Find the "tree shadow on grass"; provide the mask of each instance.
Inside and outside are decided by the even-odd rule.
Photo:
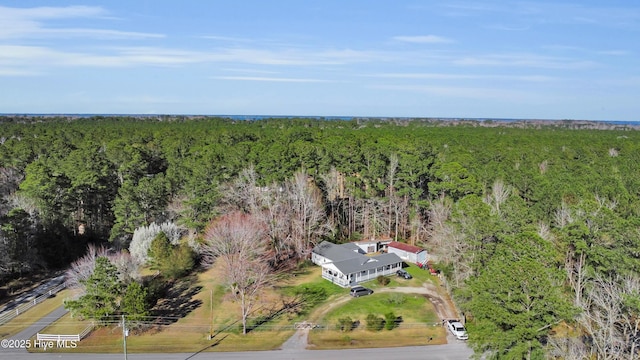
[[[246,330],[248,335],[251,331],[258,330],[262,326],[267,324],[283,315],[293,312],[299,311],[299,307],[304,303],[299,299],[294,299],[290,301],[285,301],[283,298],[282,305],[275,305],[269,308],[263,307],[259,310],[263,314],[253,318],[248,321]],[[255,314],[258,310],[254,311]]]
[[[184,317],[202,305],[202,300],[192,298],[202,290],[203,286],[195,285],[197,280],[194,275],[183,278],[168,282],[165,287],[161,298],[157,302],[152,311],[157,318],[160,325],[168,325],[175,322]]]

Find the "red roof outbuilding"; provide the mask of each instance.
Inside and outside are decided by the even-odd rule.
[[[395,241],[393,241],[387,245],[389,246],[387,247],[392,247],[398,249],[411,253],[417,254],[423,251],[427,251],[425,249],[419,248],[419,247]]]

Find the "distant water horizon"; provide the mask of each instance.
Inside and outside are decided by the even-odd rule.
[[[587,122],[602,123],[620,125],[629,125],[640,126],[640,120],[612,120],[602,119],[598,120],[580,119],[555,119],[533,118],[515,118],[481,117],[448,117],[414,116],[345,116],[333,115],[329,116],[315,115],[262,115],[240,114],[162,114],[108,113],[0,113],[0,116],[50,117],[76,117],[80,118],[103,117],[137,117],[142,118],[165,117],[177,116],[192,117],[211,117],[226,118],[234,120],[246,120],[285,119],[304,119],[335,120],[348,121],[356,119],[400,120],[425,120],[448,121],[476,121],[480,122],[495,121],[499,122],[542,121],[557,122],[564,121]]]

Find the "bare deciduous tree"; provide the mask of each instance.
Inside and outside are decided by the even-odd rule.
[[[441,246],[447,239],[447,237],[450,233],[446,222],[449,218],[451,214],[452,202],[442,194],[441,196],[434,200],[430,200],[430,203],[428,215],[428,233],[434,246],[437,247]]]
[[[560,229],[574,222],[574,218],[571,210],[568,205],[563,200],[560,208],[555,211],[554,216],[555,223]]]
[[[586,254],[583,250],[576,254],[574,249],[572,249],[566,254],[565,267],[567,275],[567,279],[574,292],[574,302],[577,307],[582,307],[582,302],[585,286],[587,279],[586,258]]]
[[[230,212],[236,209],[240,209],[243,213],[254,213],[260,211],[260,200],[262,196],[262,192],[267,190],[258,186],[258,175],[252,165],[249,168],[242,170],[233,183],[225,188],[222,194],[225,194],[222,200],[228,208],[226,212]]]
[[[617,207],[618,203],[618,200],[614,198],[615,199],[611,200],[608,198],[600,195],[596,193],[594,196],[597,203],[600,207],[605,207],[609,209],[609,210],[613,210]]]
[[[387,193],[388,203],[389,207],[387,213],[388,220],[387,223],[387,233],[392,235],[392,224],[394,224],[394,231],[393,229],[394,238],[397,242],[398,237],[399,207],[399,200],[396,193],[394,183],[399,161],[397,154],[391,154],[389,157],[389,161],[387,177],[388,184]]]
[[[72,288],[78,288],[84,291],[84,281],[88,279],[93,273],[95,268],[96,259],[100,257],[106,257],[118,269],[119,279],[122,283],[127,283],[139,277],[139,265],[137,261],[133,259],[130,254],[121,252],[113,252],[103,246],[98,247],[92,244],[89,244],[85,255],[72,263],[65,273],[65,279],[67,287]]]
[[[512,187],[504,183],[502,179],[498,179],[494,181],[491,191],[485,197],[484,201],[491,206],[493,211],[499,215],[501,215],[501,211],[500,207],[509,197],[512,191]]]
[[[306,258],[313,246],[317,245],[318,239],[330,232],[331,228],[327,222],[320,192],[304,170],[295,174],[293,180],[288,183],[286,190],[289,205],[292,211],[292,220],[291,237],[293,247],[296,255],[300,258]]]
[[[179,243],[184,231],[175,224],[171,222],[165,222],[160,224],[152,223],[148,226],[142,226],[135,229],[132,240],[129,246],[129,251],[135,260],[142,264],[146,263],[149,259],[148,252],[152,241],[160,232],[164,232],[171,244],[175,245]]]
[[[10,208],[18,208],[22,209],[29,214],[31,218],[35,221],[37,217],[37,206],[33,200],[21,194],[14,192],[6,197],[8,204]]]
[[[537,234],[543,239],[547,241],[552,242],[554,241],[554,236],[548,224],[542,221],[541,221],[539,222],[538,223],[537,230]]]
[[[599,275],[588,281],[589,291],[584,291],[585,297],[583,304],[584,313],[579,319],[580,324],[589,336],[589,340],[586,344],[590,349],[589,353],[599,359],[637,359],[640,344],[640,277],[632,276],[624,278],[606,278]]]
[[[590,352],[588,348],[579,336],[560,336],[556,335],[554,336],[550,336],[547,340],[547,348],[548,354],[547,358],[553,359],[572,360],[584,360],[590,358]]]
[[[271,270],[265,258],[267,247],[266,243],[267,233],[265,224],[254,216],[237,212],[232,214],[224,216],[210,224],[205,231],[205,237],[206,243],[202,251],[204,262],[209,265],[220,262],[223,270],[225,283],[229,288],[233,297],[240,303],[243,329],[243,334],[247,333],[247,320],[257,301],[260,293],[272,280]]]
[[[0,167],[0,195],[4,196],[9,194],[15,191],[24,177],[24,174],[14,168],[10,167]]]
[[[470,251],[470,245],[465,239],[465,235],[448,222],[450,218],[453,204],[450,199],[442,195],[436,199],[430,201],[428,230],[430,238],[432,242],[434,254],[445,264],[455,264],[451,277],[454,286],[458,287],[473,274],[473,269],[471,265],[474,259],[475,252]]]
[[[327,219],[321,193],[312,178],[303,171],[296,173],[292,179],[281,184],[274,184],[270,186],[258,187],[258,179],[254,170],[250,168],[241,173],[239,177],[232,185],[225,200],[227,208],[225,212],[230,213],[236,211],[251,215],[265,224],[274,263],[279,264],[291,259],[306,258],[315,244],[325,235],[332,231],[332,227]]]

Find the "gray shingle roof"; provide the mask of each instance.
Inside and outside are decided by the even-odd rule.
[[[402,259],[395,254],[391,253],[387,253],[371,257],[360,255],[359,257],[340,261],[336,261],[333,263],[339,271],[346,275],[357,272],[370,270],[402,262]]]
[[[315,247],[314,246],[313,252],[326,258],[331,260],[333,263],[341,261],[358,258],[362,257],[361,250],[357,245],[348,243],[340,245],[334,244],[327,241],[323,241]]]

